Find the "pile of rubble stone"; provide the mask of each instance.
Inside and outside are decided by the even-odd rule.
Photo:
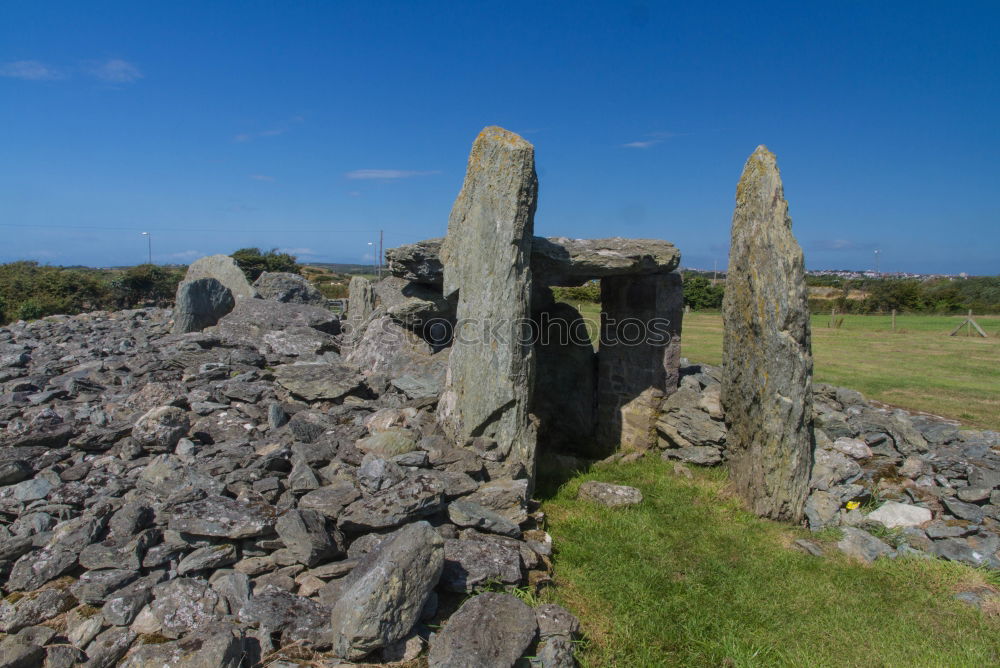
[[[522,655],[543,666],[571,666],[576,620],[558,605],[532,609],[502,588],[543,586],[549,579],[552,542],[528,499],[528,482],[490,475],[503,468],[503,455],[487,437],[457,447],[442,435],[434,414],[437,400],[422,384],[386,373],[365,373],[340,357],[340,321],[327,310],[307,304],[239,297],[232,311],[204,332],[172,334],[171,311],[152,309],[53,317],[0,329],[0,582],[6,595],[0,606],[0,666],[157,665],[237,666],[302,657],[390,662],[412,659],[429,645],[429,665],[450,666],[513,664]]]
[[[869,561],[881,556],[928,554],[971,565],[1000,569],[1000,433],[960,428],[952,421],[869,402],[857,391],[816,383],[813,395],[815,451],[805,515],[812,531],[838,526],[845,535],[838,545],[845,551]],[[657,427],[663,458],[701,465],[715,465],[726,461],[726,421],[720,401],[721,368],[684,362],[680,389],[665,401]]]

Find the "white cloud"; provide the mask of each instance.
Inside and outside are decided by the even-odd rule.
[[[439,174],[439,171],[416,171],[385,169],[360,169],[345,173],[345,175],[348,179],[363,180],[393,180],[409,178],[420,176]]]
[[[32,60],[22,60],[5,63],[0,66],[0,76],[19,79],[36,81],[51,80],[62,78],[62,74],[55,69],[38,61]]]
[[[646,149],[656,145],[674,137],[683,136],[681,133],[677,133],[666,131],[651,132],[646,134],[647,139],[624,143],[621,147],[641,149]]]
[[[108,59],[110,60],[88,63],[85,67],[85,71],[91,76],[107,83],[131,83],[140,79],[144,76],[136,66],[129,62],[121,59]]]
[[[272,182],[276,179],[270,176],[261,174],[250,174],[249,178],[254,180],[268,182]]]
[[[630,142],[623,145],[623,147],[644,149],[655,145],[661,142],[663,140],[655,139],[656,140],[638,141]]]
[[[862,242],[844,239],[834,239],[830,240],[816,240],[810,244],[811,248],[818,251],[849,251],[870,250],[876,248],[875,244],[868,242]]]

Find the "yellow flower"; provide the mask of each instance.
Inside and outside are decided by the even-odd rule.
[[[849,510],[854,510],[860,507],[860,505],[861,505],[859,501],[851,501],[846,504],[846,508]]]

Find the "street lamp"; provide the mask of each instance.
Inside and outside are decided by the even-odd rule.
[[[874,251],[875,257],[875,270],[876,278],[880,277],[879,276],[879,258],[880,250],[875,249],[877,250]]]
[[[151,266],[152,263],[151,248],[151,236],[150,232],[142,232],[141,234],[147,237],[148,247],[148,262]]]
[[[373,264],[373,274],[377,273],[376,272],[376,256],[377,258],[376,248],[374,242],[368,242],[368,246],[372,248]]]

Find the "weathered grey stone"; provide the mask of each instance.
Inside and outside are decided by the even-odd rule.
[[[257,296],[243,272],[232,257],[220,254],[200,258],[189,266],[185,276],[185,281],[193,281],[204,278],[211,278],[216,280],[229,290],[234,298],[251,298]]]
[[[421,379],[423,383],[439,387],[443,386],[449,352],[445,350],[435,353],[430,344],[418,335],[394,321],[391,317],[377,311],[351,347],[344,361],[358,368],[366,375],[381,374],[391,379],[407,376]]]
[[[544,286],[559,285],[579,285],[588,280],[610,276],[644,275],[671,272],[679,266],[680,254],[674,245],[658,239],[630,239],[626,238],[582,239],[533,237],[531,245],[531,266],[535,281]],[[441,246],[445,239],[435,238],[387,250],[386,256],[392,275],[417,283],[439,286],[443,284],[444,267],[441,261]]]
[[[390,276],[373,285],[378,304],[387,314],[403,325],[415,331],[423,336],[423,326],[432,320],[437,319],[449,321],[454,319],[454,310],[452,305],[437,291],[425,285]]]
[[[664,451],[661,456],[663,460],[675,459],[683,462],[705,466],[713,466],[722,463],[721,449],[711,446],[688,446],[690,447],[671,448]]]
[[[842,503],[839,498],[825,491],[816,490],[807,499],[804,512],[808,521],[809,528],[813,531],[818,531],[828,526],[836,525]]]
[[[209,277],[182,281],[176,291],[175,301],[173,333],[178,334],[200,331],[207,327],[216,325],[218,321],[232,310],[235,304],[233,293],[217,279]]]
[[[251,662],[253,654],[251,641],[245,637],[243,630],[222,624],[215,624],[175,641],[142,645],[119,664],[121,668],[152,668],[156,667],[183,668],[238,668]]]
[[[280,538],[292,556],[300,563],[309,567],[343,554],[343,538],[338,532],[327,527],[326,517],[315,510],[300,509],[288,511],[278,518],[275,528]]]
[[[726,428],[723,422],[712,419],[707,413],[700,409],[701,394],[689,388],[681,388],[664,401],[656,427],[662,437],[661,444],[666,447],[686,448],[693,446],[721,446],[725,442]]]
[[[361,494],[352,482],[340,481],[329,485],[310,491],[299,500],[299,508],[318,511],[328,518],[335,520],[344,508],[360,498]]]
[[[233,564],[237,559],[237,553],[235,547],[231,544],[226,543],[217,545],[206,546],[195,550],[184,557],[177,566],[177,573],[182,576],[202,570],[219,568]]]
[[[258,626],[271,632],[280,632],[282,644],[304,644],[312,646],[326,646],[330,643],[329,611],[317,602],[281,589],[271,584],[266,584],[268,576],[257,578],[254,595],[250,600],[239,612],[238,617],[240,621]],[[288,576],[272,574],[271,583],[281,578],[287,579],[293,589],[294,585]]]
[[[843,536],[836,546],[847,555],[861,560],[867,563],[873,563],[877,558],[888,556],[893,552],[892,548],[884,542],[865,531],[852,527],[842,527]]]
[[[156,586],[153,590],[154,599],[150,606],[151,613],[160,622],[162,635],[171,638],[176,638],[199,629],[217,618],[216,608],[219,602],[219,595],[204,581],[188,578],[177,578]]]
[[[410,632],[441,575],[444,559],[443,540],[427,522],[416,522],[393,533],[374,550],[364,557],[345,579],[341,596],[332,610],[333,651],[337,656],[350,660],[356,660],[379,648],[399,641]]]
[[[7,599],[0,600],[0,631],[10,634],[15,633],[26,627],[39,624],[64,612],[75,605],[74,598],[65,588],[51,588],[27,594],[13,602]]]
[[[272,352],[278,355],[304,357],[318,356],[326,352],[339,350],[340,343],[337,337],[310,327],[291,327],[278,331],[270,331],[263,334],[261,338],[263,345]]]
[[[800,520],[808,490],[813,448],[812,425],[812,366],[810,322],[802,252],[791,231],[791,220],[774,154],[760,145],[747,162],[737,188],[724,306],[724,373],[722,396],[729,431],[727,437],[730,473],[736,489],[758,515],[796,522]]]
[[[972,504],[963,502],[953,498],[944,497],[942,502],[948,512],[956,517],[975,523],[981,522],[984,515],[983,509],[979,506]]]
[[[132,438],[134,442],[144,449],[150,452],[169,452],[173,450],[181,438],[186,435],[191,425],[187,412],[174,406],[161,406],[152,409],[140,417],[132,429]]]
[[[448,507],[448,516],[451,522],[460,527],[471,527],[487,532],[517,538],[521,535],[520,528],[508,519],[493,511],[475,502],[464,499],[459,499],[450,503]]]
[[[170,529],[194,535],[234,539],[251,537],[269,534],[273,531],[276,519],[275,508],[262,501],[247,498],[236,499],[220,496],[214,496],[178,506],[171,513],[168,523]]]
[[[11,636],[0,641],[0,668],[36,668],[42,664],[46,654],[45,649],[40,645],[15,636]]]
[[[353,276],[349,284],[349,296],[347,316],[347,325],[345,331],[349,345],[355,345],[363,333],[365,326],[371,318],[375,310],[376,302],[375,292],[371,281],[361,276]]]
[[[505,480],[501,479],[482,484],[479,488],[467,497],[468,501],[474,502],[496,512],[519,526],[527,519],[527,507],[528,489],[526,480]]]
[[[412,431],[398,428],[391,428],[379,432],[357,441],[356,446],[359,451],[386,457],[391,457],[407,453],[417,449],[417,441],[416,436]]]
[[[435,478],[421,473],[409,476],[407,480],[393,487],[375,493],[353,502],[342,511],[337,518],[338,526],[346,531],[369,531],[395,527],[417,518],[432,514],[441,508],[444,502],[443,485]]]
[[[417,283],[435,286],[440,289],[443,283],[444,267],[440,259],[441,248],[444,238],[434,238],[410,244],[387,250],[385,254],[389,272],[393,275]]]
[[[862,476],[862,469],[858,463],[838,451],[822,449],[816,449],[814,453],[815,458],[808,487],[814,489],[827,490],[842,483],[850,483]]]
[[[258,348],[268,346],[263,337],[269,332],[282,331],[291,327],[308,327],[333,335],[340,333],[340,320],[336,315],[324,308],[305,304],[287,303],[258,299],[239,299],[232,311],[221,319],[216,326],[215,333],[225,342],[236,345],[246,345]]]
[[[343,364],[311,363],[281,365],[274,370],[277,383],[297,396],[309,401],[341,399],[348,394],[357,390],[361,387],[362,380],[355,370]]]
[[[442,631],[432,638],[428,662],[429,668],[500,668],[513,666],[535,639],[537,632],[537,625],[531,608],[511,595],[495,593],[483,593],[468,600],[452,615]]]
[[[531,342],[523,330],[530,317],[531,273],[529,264],[537,189],[533,147],[519,136],[497,127],[488,127],[480,133],[473,145],[463,186],[452,210],[441,256],[445,266],[443,290],[445,298],[458,298],[456,339],[450,352],[447,381],[438,406],[438,421],[456,443],[473,436],[485,436],[496,440],[502,452],[508,453],[513,477],[534,477],[536,428],[529,415],[534,384],[535,363]]]
[[[448,539],[444,545],[444,567],[441,577],[441,586],[444,590],[454,592],[468,592],[483,584],[491,581],[507,584],[515,584],[521,581],[521,556],[517,549],[505,543],[470,540]]]
[[[253,286],[259,296],[263,299],[287,303],[313,304],[322,306],[326,303],[326,299],[320,291],[301,275],[285,272],[263,272],[254,283]]]
[[[642,502],[643,497],[641,491],[633,487],[593,481],[587,481],[580,485],[578,492],[578,498],[584,499],[610,507],[618,507],[636,505]]]
[[[930,521],[932,517],[931,511],[921,507],[892,501],[888,501],[876,510],[868,514],[866,519],[879,523],[888,528],[907,527],[915,527]]]
[[[115,665],[126,653],[138,634],[126,627],[111,627],[96,637],[86,648],[88,659],[84,665],[88,668],[109,668]]]

